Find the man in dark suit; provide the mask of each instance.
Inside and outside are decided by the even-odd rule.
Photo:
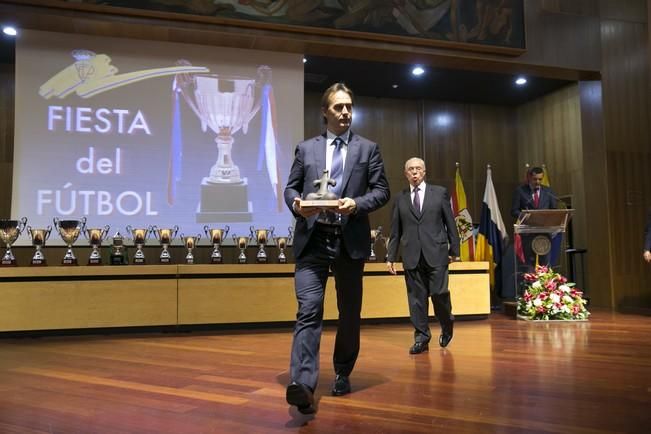
[[[646,262],[651,264],[651,212],[650,210],[647,217],[647,221],[645,229],[644,244],[643,257]]]
[[[319,371],[319,350],[322,327],[324,294],[329,272],[334,274],[339,315],[333,360],[336,377],[331,392],[337,397],[351,392],[349,378],[359,353],[362,280],[365,260],[370,254],[370,226],[368,214],[389,202],[390,193],[378,144],[351,132],[353,94],[343,83],[337,83],[326,90],[322,99],[322,112],[326,126],[326,133],[298,144],[284,195],[286,203],[296,218],[293,246],[296,260],[295,277],[295,290],[298,303],[298,310],[291,353],[290,380],[286,393],[287,402],[305,414],[314,413],[313,394],[317,384]],[[337,208],[325,211],[317,208],[301,207],[301,201],[307,194],[318,192],[313,180],[320,179],[325,169],[336,183],[330,190],[339,198]]]
[[[405,175],[411,187],[404,190],[394,203],[388,252],[387,265],[390,273],[396,274],[395,263],[398,257],[398,249],[400,245],[407,289],[410,318],[415,329],[413,346],[409,350],[410,354],[418,354],[428,351],[428,344],[431,339],[431,333],[428,325],[429,297],[431,297],[435,314],[441,324],[441,333],[439,337],[439,346],[446,347],[452,338],[454,317],[451,311],[451,303],[448,285],[448,262],[459,260],[460,241],[447,190],[443,187],[425,183],[426,170],[424,161],[419,158],[411,158],[405,164]]]
[[[532,167],[527,172],[527,176],[528,182],[517,187],[513,194],[512,201],[511,214],[516,220],[522,210],[545,209],[556,209],[556,196],[553,191],[549,187],[542,185],[544,174],[542,167]]]

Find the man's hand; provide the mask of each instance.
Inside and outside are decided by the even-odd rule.
[[[643,256],[644,260],[648,263],[651,263],[651,251],[647,251],[649,250],[645,251],[644,250]]]
[[[337,209],[337,212],[341,214],[347,215],[355,212],[357,208],[355,201],[351,198],[346,197],[346,198],[339,199],[339,205]]]
[[[300,205],[301,198],[299,197],[295,197],[294,199],[293,208],[295,212],[306,218],[319,213],[321,210],[320,208],[316,208],[312,207],[308,208],[302,208]]]
[[[460,262],[461,260],[461,258],[457,256],[449,256],[449,263],[456,262]]]
[[[396,271],[395,267],[394,262],[391,262],[387,261],[387,267],[390,274],[395,275],[397,274]]]

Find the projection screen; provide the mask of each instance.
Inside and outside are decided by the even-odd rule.
[[[294,219],[282,201],[282,191],[291,163],[295,144],[303,138],[303,67],[301,55],[193,45],[30,31],[23,32],[16,45],[15,136],[12,202],[12,217],[28,217],[28,225],[37,228],[51,226],[53,218],[78,219],[85,216],[89,227],[111,226],[110,233],[125,232],[125,226],[178,228],[187,235],[201,234],[205,225],[214,228],[230,227],[231,234],[248,235],[250,227],[275,228],[278,235],[286,235]],[[24,233],[19,244],[29,242]]]

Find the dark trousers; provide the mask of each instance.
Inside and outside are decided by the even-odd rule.
[[[298,310],[292,345],[290,368],[291,380],[315,389],[318,381],[319,369],[319,352],[322,329],[325,290],[329,272],[333,272],[335,279],[339,317],[333,358],[335,374],[348,376],[352,371],[359,352],[360,332],[360,320],[362,297],[362,284],[364,260],[351,259],[346,250],[341,235],[315,230],[303,254],[297,259],[295,271],[295,290],[298,303]]]
[[[407,289],[410,318],[415,330],[414,335],[415,342],[428,342],[432,339],[428,323],[429,303],[427,299],[431,298],[436,316],[440,323],[442,332],[450,333],[454,319],[452,312],[450,296],[448,285],[448,265],[434,267],[430,267],[422,256],[416,269],[405,270],[405,277]]]

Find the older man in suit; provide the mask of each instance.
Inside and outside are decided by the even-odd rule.
[[[336,375],[331,394],[338,396],[351,393],[349,378],[359,353],[362,280],[365,260],[370,254],[370,226],[368,214],[387,203],[391,197],[378,144],[350,131],[354,95],[343,83],[337,83],[326,90],[322,99],[322,112],[326,126],[326,133],[298,144],[284,195],[287,204],[297,219],[293,244],[296,261],[295,276],[295,290],[298,303],[298,310],[291,353],[290,372],[290,383],[286,391],[287,402],[298,407],[299,412],[307,414],[315,412],[313,394],[317,384],[319,371],[319,350],[322,327],[324,294],[329,272],[334,274],[339,315],[333,361]],[[325,210],[313,207],[303,207],[301,199],[308,194],[318,192],[313,180],[320,179],[325,169],[335,182],[330,191],[340,198],[336,208]]]
[[[428,351],[431,334],[428,324],[429,298],[431,297],[435,314],[440,323],[441,330],[439,345],[446,348],[453,336],[453,317],[448,283],[448,262],[459,261],[460,241],[447,190],[443,187],[429,184],[424,181],[426,173],[425,162],[419,158],[410,158],[405,164],[405,175],[410,184],[409,188],[404,190],[394,203],[388,252],[387,265],[390,273],[396,274],[395,263],[398,257],[398,251],[401,247],[407,289],[410,318],[415,329],[413,346],[409,349],[410,354],[418,354]]]

